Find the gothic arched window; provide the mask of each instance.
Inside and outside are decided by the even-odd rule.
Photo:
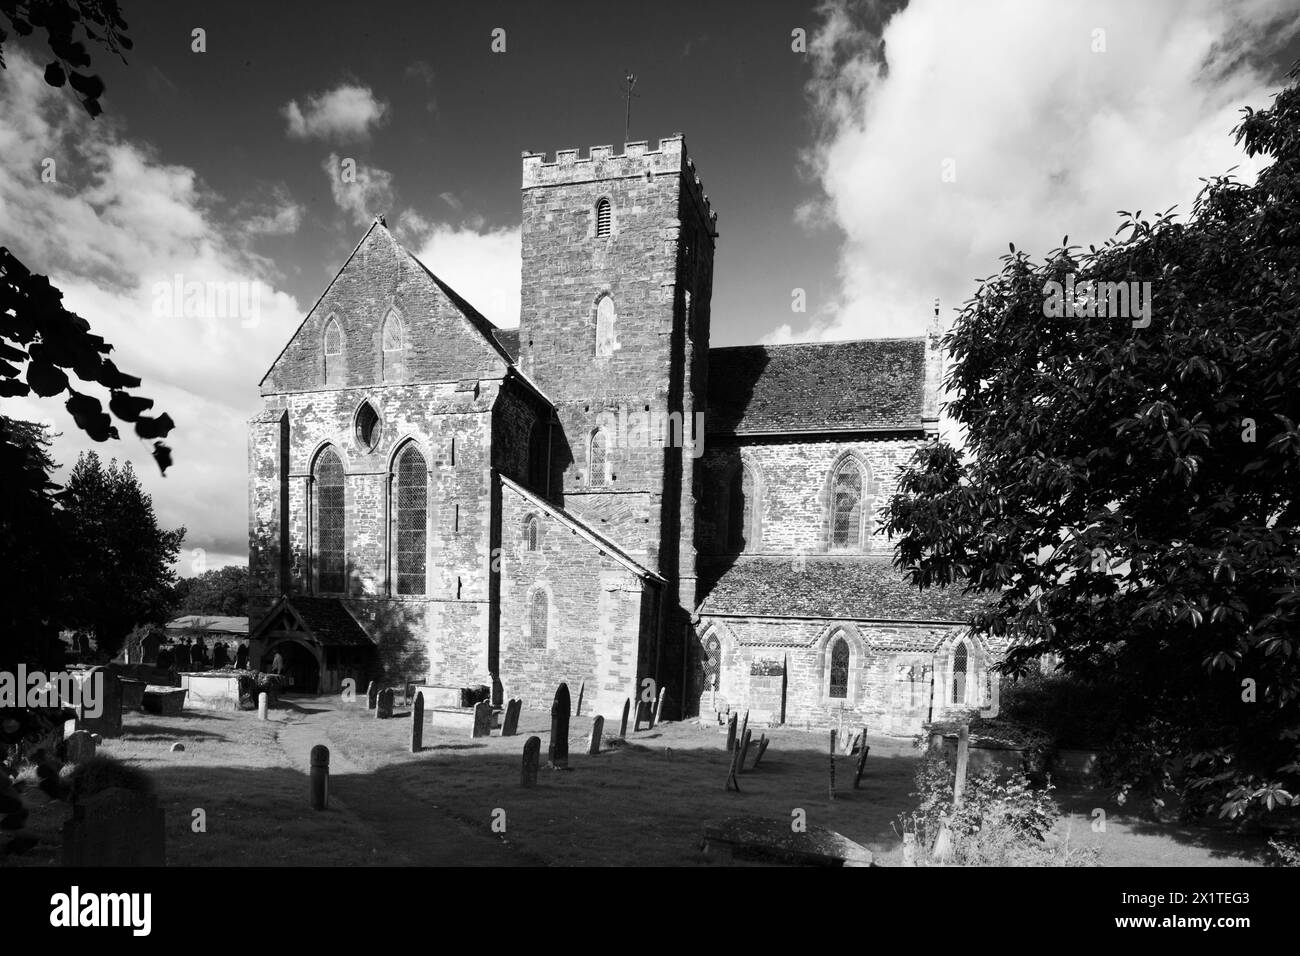
[[[838,551],[861,551],[863,544],[864,490],[865,481],[862,468],[855,459],[847,458],[836,467],[832,477],[831,484],[830,549]]]
[[[961,705],[966,703],[969,656],[965,641],[957,645],[953,653],[952,666],[952,697],[951,702],[956,705]]]
[[[524,534],[527,551],[534,552],[539,551],[539,522],[536,515],[530,515],[525,519],[524,530]]]
[[[588,469],[588,484],[592,487],[602,487],[606,484],[607,452],[607,441],[603,431],[597,430],[591,436],[590,443]]]
[[[848,642],[843,636],[839,636],[833,642],[830,655],[830,670],[828,696],[833,699],[845,699],[848,695],[848,686],[850,655]]]
[[[341,460],[333,449],[326,449],[317,458],[313,474],[316,504],[315,545],[318,591],[328,593],[340,593],[346,591],[345,540],[345,475]]]
[[[402,381],[404,376],[404,331],[400,317],[396,311],[390,311],[384,321],[381,336],[382,381],[395,382]]]
[[[716,634],[711,634],[706,641],[704,647],[703,673],[704,679],[704,691],[715,691],[719,690],[720,676],[721,652],[720,642]]]
[[[596,205],[596,220],[595,235],[599,238],[607,237],[611,234],[612,216],[612,206],[608,198],[601,198]]]
[[[415,444],[408,444],[398,457],[395,469],[395,525],[396,590],[398,594],[421,595],[426,593],[428,479],[426,460]]]
[[[323,338],[323,360],[325,385],[344,384],[344,378],[343,337],[337,321],[332,314],[326,322]]]
[[[541,588],[537,588],[532,594],[530,606],[530,645],[537,648],[545,648],[547,644],[547,634],[549,610],[549,599],[547,593]]]
[[[616,324],[616,310],[612,299],[609,295],[605,295],[600,298],[597,307],[595,354],[600,357],[607,357],[612,355],[618,348]]]

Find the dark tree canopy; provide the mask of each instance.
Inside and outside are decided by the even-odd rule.
[[[974,622],[977,630],[1013,638],[1008,670],[1023,670],[1045,653],[1059,654],[1064,668],[1086,678],[1118,680],[1125,689],[1124,730],[1111,749],[1117,786],[1178,793],[1189,812],[1214,809],[1229,817],[1255,816],[1294,804],[1300,791],[1300,306],[1300,88],[1293,81],[1264,112],[1247,109],[1235,135],[1248,154],[1272,159],[1251,187],[1224,176],[1207,180],[1188,221],[1123,212],[1117,235],[1100,248],[1063,245],[1040,264],[1012,246],[1000,273],[983,281],[944,341],[951,359],[949,413],[966,431],[965,454],[940,443],[920,451],[888,509],[887,530],[900,536],[895,561],[922,588],[964,580],[997,601]],[[1068,317],[1051,298],[1072,276],[1076,292],[1087,282],[1150,282],[1153,301],[1149,326],[1138,315]]]
[[[78,37],[79,30],[88,41],[122,57],[123,51],[132,49],[132,42],[126,34],[127,25],[122,18],[117,0],[0,0],[0,14],[17,36],[28,36],[39,30],[44,30],[46,44],[54,58],[45,66],[44,79],[50,85],[56,87],[70,85],[91,117],[101,114],[99,99],[104,94],[104,84],[98,75],[80,72],[91,65],[90,51]],[[4,68],[3,45],[9,38],[8,31],[0,26],[0,68]]]
[[[172,613],[178,616],[193,615],[247,616],[248,571],[246,567],[229,566],[217,569],[210,569],[192,578],[183,578],[176,582],[174,591],[175,597]]]

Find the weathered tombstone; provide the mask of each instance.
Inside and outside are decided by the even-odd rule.
[[[376,700],[375,715],[377,719],[389,719],[393,717],[394,709],[394,693],[392,688],[385,688],[378,693]]]
[[[570,698],[567,684],[561,683],[558,688],[554,699],[551,714],[551,731],[548,752],[548,762],[551,767],[558,769],[567,767],[568,747],[568,735],[570,708]]]
[[[73,817],[63,825],[62,863],[67,867],[108,866],[165,866],[165,811],[159,806],[155,797],[120,788],[110,788],[79,801],[73,806]]]
[[[729,770],[725,789],[729,791],[734,789],[736,792],[740,792],[737,776],[738,772],[739,747],[735,747],[730,751]]]
[[[860,735],[861,741],[861,748],[855,774],[853,788],[856,790],[860,788],[860,781],[863,774],[870,749],[866,742],[866,728],[864,727]]]
[[[600,753],[604,724],[604,719],[602,715],[596,715],[593,720],[592,730],[588,742],[588,755],[596,755]]]
[[[81,698],[78,704],[78,728],[99,733],[105,737],[119,737],[122,732],[123,687],[116,671],[100,666],[92,667],[82,678]],[[96,695],[93,700],[95,708],[99,711],[98,716],[92,716],[85,706],[87,697],[92,693]],[[94,682],[87,686],[86,682]]]
[[[379,689],[373,680],[368,685],[366,695],[367,709],[372,710],[376,709],[377,705]]]
[[[475,738],[490,736],[493,716],[492,706],[489,700],[483,700],[474,705],[474,718],[471,736]]]
[[[830,758],[829,771],[829,800],[835,800],[835,762],[836,730],[830,730],[830,743],[829,754]]]
[[[416,692],[412,712],[411,739],[411,753],[419,753],[422,749],[422,742],[424,722],[424,701],[423,694]]]
[[[574,711],[574,716],[580,716],[583,699],[585,692],[585,680],[580,685],[579,693]]]
[[[268,699],[268,694],[264,691],[258,694],[258,718],[263,721],[267,719]]]
[[[512,698],[507,703],[500,736],[504,737],[516,735],[522,705],[522,701],[517,698]]]
[[[740,759],[736,761],[736,773],[745,773],[745,758],[749,756],[749,743],[750,737],[754,732],[751,730],[746,730],[744,736],[740,738]]]
[[[627,698],[622,713],[619,735],[620,739],[626,739],[631,702],[630,698]]]
[[[765,752],[771,742],[766,737],[764,733],[760,739],[757,750],[755,760],[751,769],[757,769]]]
[[[328,792],[329,760],[330,754],[327,746],[322,745],[315,745],[310,752],[310,805],[312,810],[323,810],[327,808]]]
[[[96,742],[90,732],[79,729],[65,739],[67,761],[71,763],[79,763],[94,757],[96,752]]]
[[[737,737],[737,715],[732,714],[728,722],[728,730],[726,748],[728,752],[734,751]]]
[[[742,741],[747,731],[747,728],[749,713],[748,709],[747,709],[741,722],[739,733],[736,739],[737,742]]]
[[[536,736],[530,736],[527,740],[523,751],[522,772],[521,783],[523,787],[536,787],[540,752],[540,738]]]
[[[651,716],[650,723],[651,728],[655,727],[660,720],[662,707],[665,698],[666,688],[661,687],[657,696]]]

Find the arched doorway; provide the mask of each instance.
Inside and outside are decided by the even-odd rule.
[[[314,694],[319,693],[320,675],[320,663],[315,653],[306,645],[296,640],[289,639],[278,642],[267,649],[268,657],[264,658],[264,665],[269,671],[275,654],[280,654],[283,660],[283,673],[291,679],[289,690],[295,693]]]

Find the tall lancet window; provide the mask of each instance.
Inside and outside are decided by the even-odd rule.
[[[324,380],[326,385],[338,385],[344,383],[343,337],[337,321],[332,314],[327,320],[323,337],[323,356]]]
[[[425,458],[414,444],[408,444],[397,458],[395,480],[395,525],[396,590],[399,595],[422,595],[426,593],[427,516],[428,492],[427,469]]]
[[[345,541],[345,476],[342,462],[332,449],[325,449],[317,459],[313,477],[316,503],[316,561],[318,590],[323,593],[343,593],[346,589]]]
[[[592,434],[590,442],[588,477],[588,484],[592,487],[602,487],[606,484],[607,458],[607,440],[603,431],[598,430]]]
[[[616,317],[616,311],[612,298],[606,295],[601,297],[597,306],[596,329],[596,356],[601,357],[609,357],[620,347],[617,340]]]
[[[400,316],[394,311],[390,311],[385,319],[381,335],[382,353],[382,380],[386,382],[401,382],[404,378],[404,332]]]
[[[831,479],[831,551],[860,551],[863,545],[864,489],[864,478],[861,466],[850,457],[839,464]]]

